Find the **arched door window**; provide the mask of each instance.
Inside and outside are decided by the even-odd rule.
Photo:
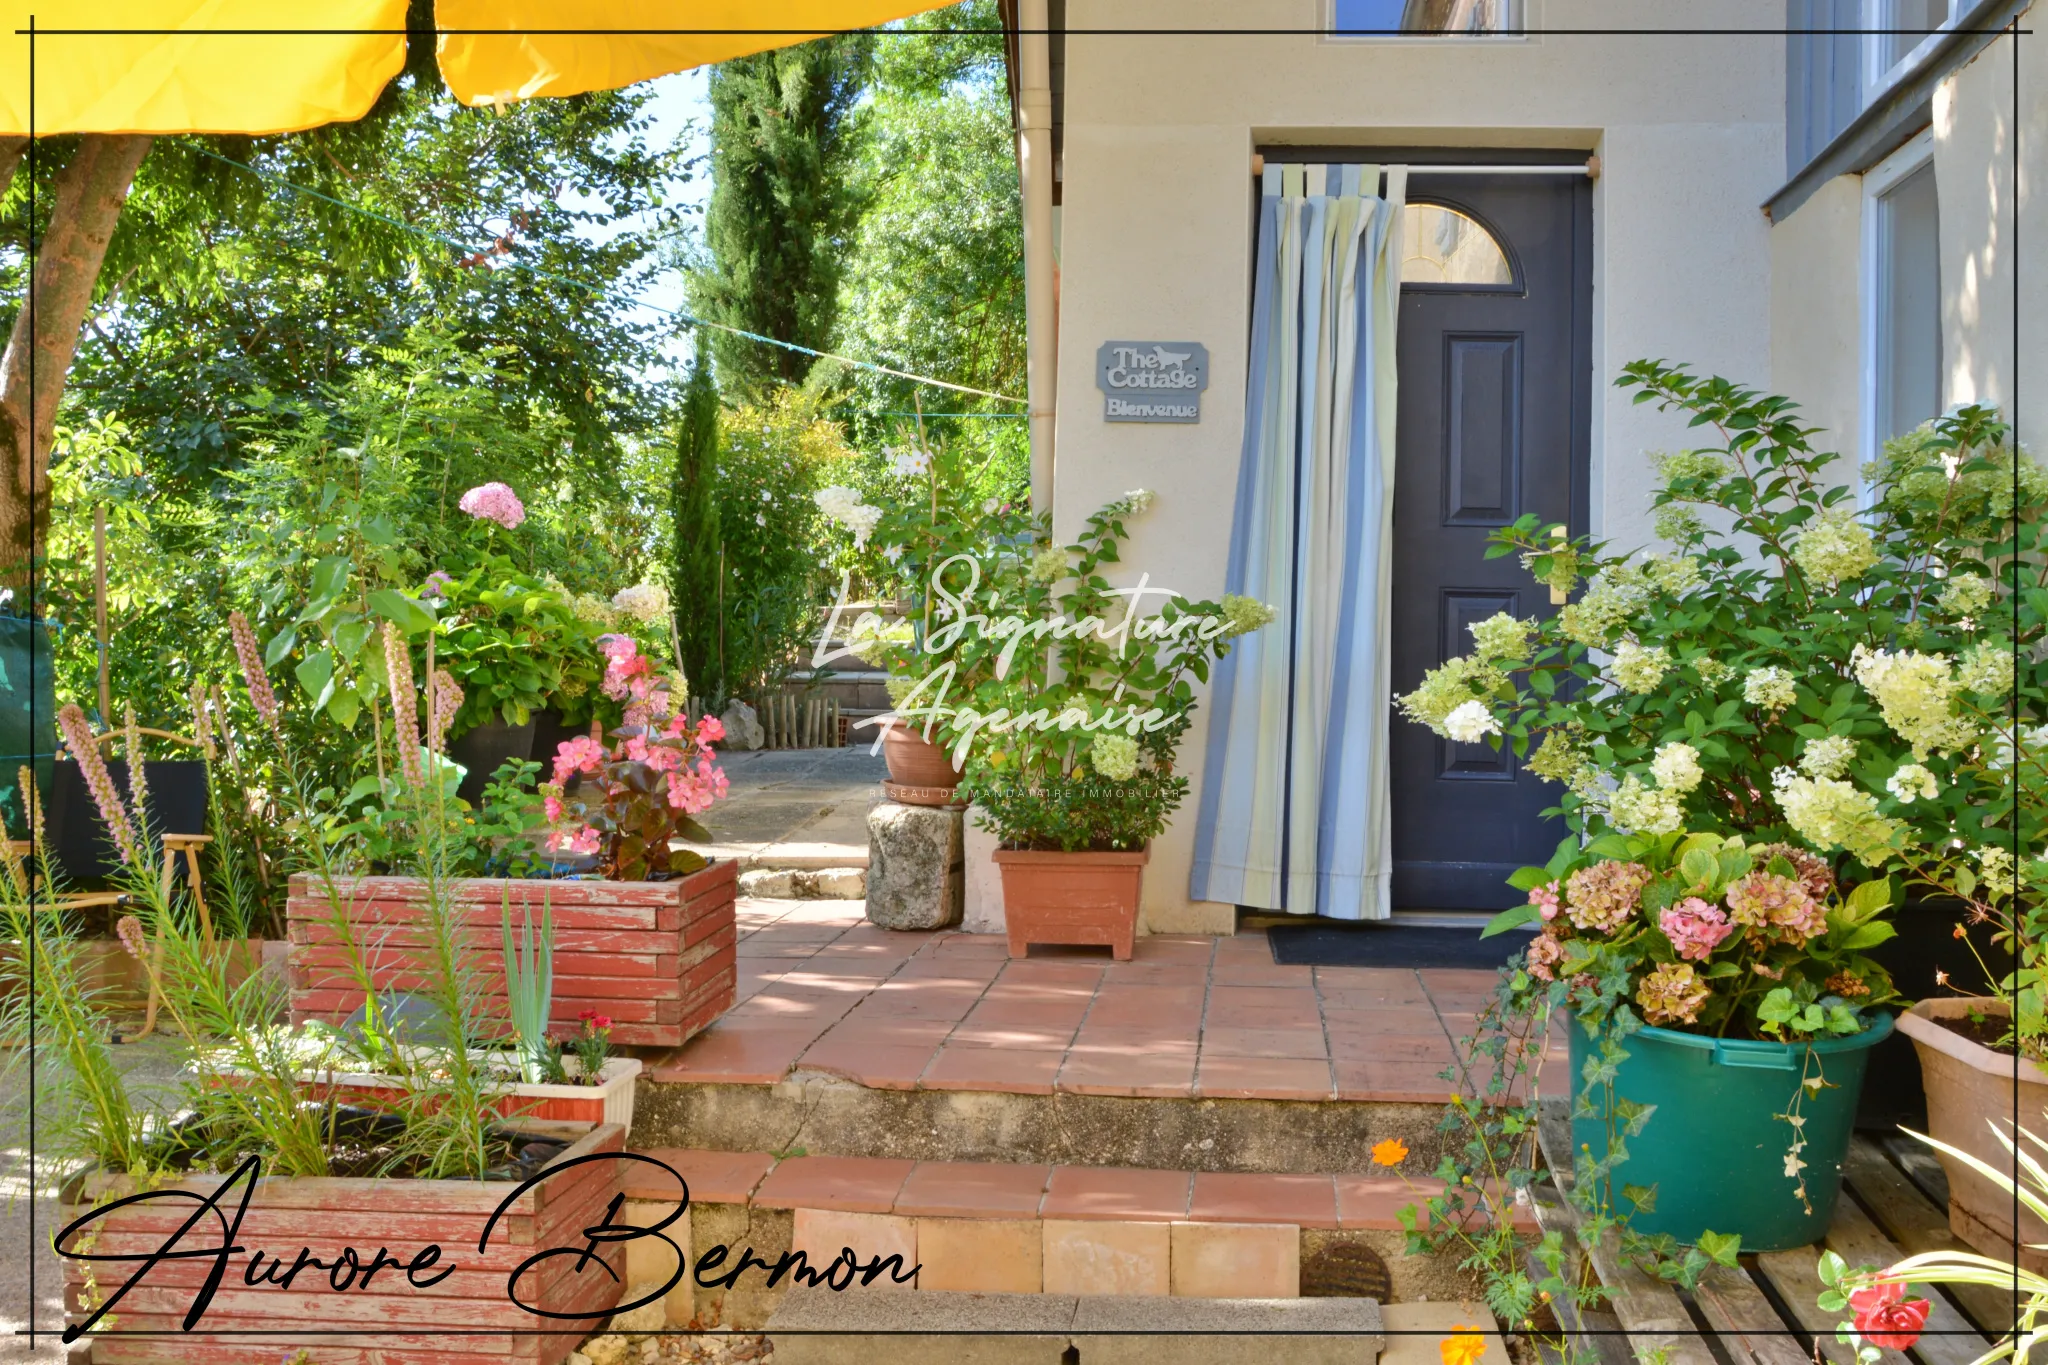
[[[1412,202],[1404,206],[1402,284],[1446,286],[1508,288],[1516,284],[1513,268],[1502,246],[1485,227],[1471,217],[1447,206]]]

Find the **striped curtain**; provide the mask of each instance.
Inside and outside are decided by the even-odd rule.
[[[1390,838],[1388,791],[1390,553],[1396,383],[1395,340],[1406,167],[1388,167],[1383,198],[1378,165],[1284,165],[1267,163],[1261,189],[1245,432],[1226,588],[1279,607],[1274,624],[1239,640],[1213,673],[1209,737],[1190,894],[1194,898],[1351,920],[1389,916]]]

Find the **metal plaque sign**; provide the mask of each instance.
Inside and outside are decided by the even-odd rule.
[[[1100,346],[1097,357],[1097,385],[1105,394],[1104,421],[1112,422],[1193,424],[1199,422],[1201,394],[1209,384],[1209,357],[1205,346],[1195,342],[1107,341]]]

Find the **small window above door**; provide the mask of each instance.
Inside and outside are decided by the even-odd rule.
[[[1471,217],[1447,206],[1411,202],[1404,207],[1402,284],[1462,288],[1512,288],[1515,284],[1514,272],[1506,252],[1487,229]]]

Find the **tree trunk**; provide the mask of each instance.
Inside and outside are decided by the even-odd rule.
[[[152,141],[148,136],[87,135],[57,178],[50,223],[38,244],[30,294],[17,316],[0,365],[0,581],[21,587],[40,558],[49,510],[48,465],[59,401],[105,253],[136,172]]]

